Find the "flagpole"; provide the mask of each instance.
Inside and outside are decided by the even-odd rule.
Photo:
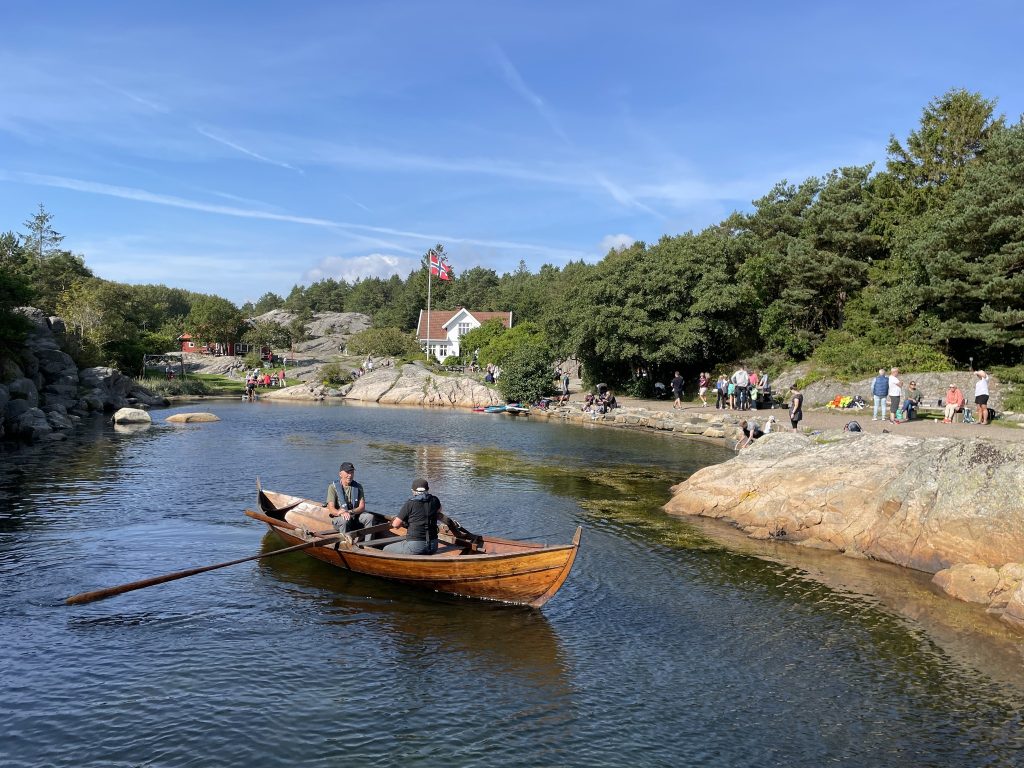
[[[431,328],[430,322],[431,312],[431,278],[432,274],[431,265],[431,255],[433,252],[432,250],[428,252],[427,264],[428,272],[428,299],[426,337],[426,345],[428,357],[430,356],[430,343],[429,345]]]

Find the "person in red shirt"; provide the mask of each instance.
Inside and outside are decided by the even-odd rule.
[[[951,423],[955,413],[963,410],[965,399],[964,394],[955,384],[951,384],[948,388],[945,397],[944,423]]]

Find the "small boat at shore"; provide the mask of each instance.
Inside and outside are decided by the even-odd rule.
[[[552,545],[471,534],[449,518],[448,523],[439,525],[439,550],[434,555],[411,555],[383,551],[380,547],[403,538],[388,535],[389,523],[351,532],[335,540],[301,551],[328,564],[355,572],[449,594],[540,607],[556,593],[568,576],[578,551],[583,528],[578,527],[570,544]],[[245,515],[263,522],[287,545],[300,545],[334,530],[325,508],[318,502],[260,488],[258,492],[258,511],[245,510]],[[372,539],[372,535],[385,535],[384,539]]]
[[[507,407],[506,405],[492,405],[484,407],[484,412],[489,413],[502,413],[506,411]]]
[[[529,415],[531,409],[529,406],[525,406],[518,404],[508,404],[505,408],[505,412],[515,415]]]

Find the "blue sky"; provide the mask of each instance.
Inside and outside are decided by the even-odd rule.
[[[41,201],[54,216],[54,225],[99,277],[130,283],[159,283],[222,295],[238,303],[325,277],[406,276],[432,244],[444,242],[456,273],[478,264],[502,272],[602,257],[611,245],[701,229],[750,204],[781,179],[796,181],[846,165],[883,162],[890,132],[902,139],[917,125],[923,106],[952,87],[962,87],[999,100],[998,110],[1015,122],[1024,110],[1023,6],[1013,2],[806,3],[578,2],[382,2],[98,2],[0,3],[0,231],[19,231]]]

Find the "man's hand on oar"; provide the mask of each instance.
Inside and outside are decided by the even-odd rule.
[[[104,599],[127,592],[151,586],[250,561],[336,542],[344,534],[337,533],[320,536],[312,540],[296,545],[260,554],[225,562],[176,572],[94,591],[77,594],[66,599],[65,603],[69,605],[82,604]]]

